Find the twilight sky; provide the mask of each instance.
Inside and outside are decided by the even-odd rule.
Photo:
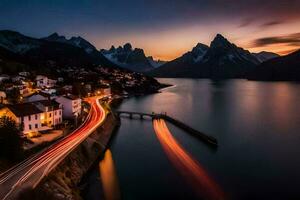
[[[126,42],[131,42],[134,47],[144,48],[146,55],[151,55],[158,59],[169,60],[179,56],[188,51],[199,42],[209,45],[215,34],[220,33],[236,44],[253,52],[264,50],[285,54],[300,48],[300,0],[191,0],[0,0],[0,29],[6,29],[15,30],[27,35],[35,37],[44,37],[54,32],[70,37],[79,35],[90,41],[98,48],[108,48],[112,45],[122,45]]]

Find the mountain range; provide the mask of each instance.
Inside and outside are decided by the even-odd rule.
[[[108,50],[103,49],[100,51],[107,59],[121,67],[126,68],[133,71],[141,72],[145,72],[150,71],[163,64],[164,63],[160,61],[156,61],[150,56],[151,57],[146,57],[143,49],[137,48],[133,48],[131,44],[127,43],[123,46],[118,46],[120,47],[116,48],[113,46]]]
[[[217,34],[209,46],[199,43],[190,51],[184,54],[180,57],[168,62],[156,61],[151,57],[146,57],[143,49],[135,48],[129,43],[117,48],[113,46],[108,50],[103,49],[99,51],[89,42],[81,37],[72,37],[69,39],[56,33],[51,34],[50,36],[38,39],[26,36],[14,31],[5,30],[0,32],[0,72],[5,73],[9,73],[18,70],[48,70],[59,67],[83,67],[102,66],[114,68],[124,68],[133,71],[142,72],[155,77],[180,77],[203,78],[221,79],[226,78],[245,78],[259,80],[300,80],[300,61],[299,50],[289,55],[280,57],[276,54],[269,52],[252,53],[230,42],[220,34]]]
[[[100,52],[93,48],[94,51],[86,52],[85,46],[78,46],[82,44],[86,44],[82,38],[82,43],[75,43],[72,45],[66,42],[62,41],[51,41],[46,38],[38,39],[26,36],[14,31],[5,30],[0,32],[0,56],[2,64],[2,68],[8,63],[14,63],[14,67],[21,67],[30,66],[30,70],[50,70],[55,67],[66,67],[70,66],[79,67],[90,67],[94,65],[104,65],[110,67],[118,67],[118,66],[106,59]],[[10,68],[6,68],[5,70],[10,71]],[[77,41],[76,39],[71,41]]]
[[[278,57],[278,55],[273,53],[267,52],[263,52],[254,54],[230,42],[220,34],[217,34],[209,46],[199,43],[189,52],[186,53],[182,56],[172,61],[168,62],[160,67],[151,71],[149,74],[153,76],[162,77],[180,77],[203,78],[244,78],[248,72],[252,71],[254,68],[262,62],[275,57]]]
[[[274,58],[266,61],[261,64],[253,69],[248,75],[247,78],[253,80],[274,81],[300,81],[300,50],[298,50],[288,55]]]

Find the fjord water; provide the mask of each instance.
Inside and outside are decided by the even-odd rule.
[[[217,138],[220,146],[216,149],[210,148],[202,142],[190,135],[168,123],[168,127],[175,138],[183,147],[205,169],[207,174],[220,186],[228,199],[300,199],[300,193],[300,156],[300,84],[285,82],[260,82],[241,80],[217,81],[189,79],[159,79],[160,82],[176,85],[157,94],[127,99],[120,105],[119,110],[149,112],[165,112],[186,123],[194,128]],[[155,135],[151,120],[145,120],[122,118],[122,124],[112,144],[111,149],[119,181],[122,199],[129,200],[152,199],[198,199],[192,186],[188,184],[169,160]],[[99,175],[96,167],[90,178],[87,199],[99,199],[99,195],[96,191],[98,186],[94,180]]]

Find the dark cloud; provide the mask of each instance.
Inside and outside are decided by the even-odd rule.
[[[300,48],[300,32],[296,33],[295,33],[287,35],[282,36],[268,37],[260,38],[256,39],[253,43],[255,47],[259,47],[264,46],[275,44],[286,44],[292,46],[299,46]]]
[[[262,24],[261,26],[266,28],[269,27],[275,26],[278,25],[285,23],[285,21],[279,20],[272,20],[274,21],[269,21]]]

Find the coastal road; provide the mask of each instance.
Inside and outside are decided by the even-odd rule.
[[[209,175],[205,169],[182,147],[172,135],[163,119],[153,119],[153,124],[156,135],[164,150],[167,156],[172,163],[194,190],[199,197],[199,199],[218,200],[225,199],[222,191],[219,187]]]
[[[16,199],[22,190],[28,188],[32,188],[36,187],[39,182],[54,168],[71,152],[88,137],[91,133],[95,131],[97,127],[101,125],[104,121],[106,116],[105,111],[99,102],[99,97],[92,97],[85,100],[89,103],[91,107],[90,111],[84,123],[78,128],[70,134],[57,142],[51,146],[39,153],[33,156],[13,167],[4,173],[0,174],[0,199]]]

